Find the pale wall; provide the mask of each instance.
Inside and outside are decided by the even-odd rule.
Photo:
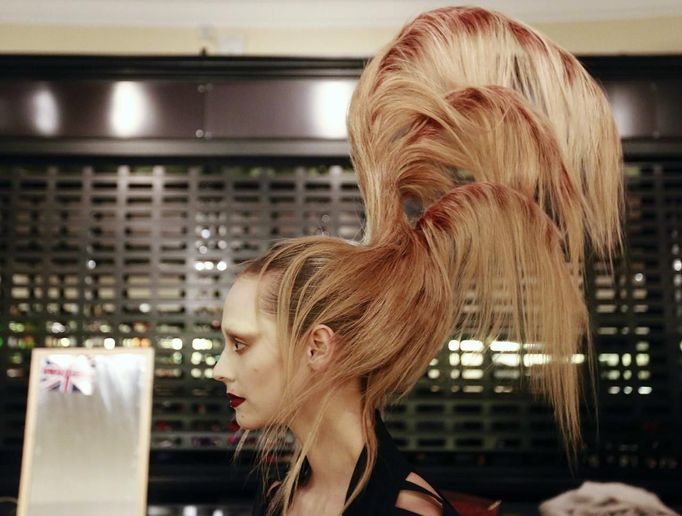
[[[215,30],[213,34],[203,35],[199,29],[186,28],[93,27],[18,25],[0,24],[0,53],[21,53],[130,54],[197,54],[205,47],[210,55],[230,53],[242,53],[246,55],[360,57],[370,56],[397,33],[400,27],[369,29],[310,29],[306,28],[272,29]],[[536,28],[570,51],[577,54],[617,54],[682,53],[682,16],[623,20],[534,24]],[[225,51],[220,48],[234,49]]]

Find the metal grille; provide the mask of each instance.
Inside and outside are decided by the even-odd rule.
[[[1,410],[0,445],[4,453],[21,449],[30,351],[35,346],[156,347],[152,450],[230,450],[236,445],[228,424],[232,417],[222,386],[209,377],[223,345],[219,329],[222,303],[232,281],[232,265],[260,254],[279,238],[324,233],[359,240],[364,214],[355,175],[347,164],[241,164],[198,161],[194,163],[139,164],[120,162],[104,163],[4,164],[0,176],[0,320]],[[641,470],[674,469],[682,456],[679,445],[682,356],[680,329],[682,286],[679,201],[682,197],[679,162],[629,162],[626,167],[628,195],[628,251],[619,263],[614,279],[605,274],[602,263],[590,262],[587,291],[596,334],[600,381],[600,442],[594,440],[594,429],[586,412],[585,435],[589,443],[583,465],[598,469],[613,467]],[[513,342],[495,342],[487,353],[480,342],[449,340],[408,399],[393,407],[386,422],[397,441],[415,463],[460,466],[546,465],[548,455],[561,459],[560,448],[549,408],[518,389],[521,362],[530,367],[537,356]]]

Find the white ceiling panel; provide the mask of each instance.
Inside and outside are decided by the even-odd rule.
[[[226,28],[255,27],[279,28],[310,27],[391,27],[400,26],[420,12],[453,3],[433,0],[270,0],[266,1],[252,0],[0,0],[0,23],[177,27],[184,27],[208,24]],[[643,18],[682,15],[682,0],[489,0],[467,2],[468,5],[475,5],[498,10],[529,23]]]

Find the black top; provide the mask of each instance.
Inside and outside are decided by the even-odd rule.
[[[438,489],[434,488],[439,497],[422,487],[405,479],[412,472],[416,472],[399,450],[387,430],[378,410],[375,413],[375,430],[378,442],[378,453],[377,460],[368,482],[362,491],[345,511],[343,516],[392,515],[406,515],[415,516],[415,512],[395,507],[396,501],[401,490],[417,491],[428,495],[442,503],[442,515],[447,516],[458,516],[459,514]],[[364,447],[355,466],[346,496],[347,501],[358,482],[366,462],[367,448]],[[252,516],[264,516],[268,500],[263,499],[260,488],[256,495],[256,499],[253,507]],[[306,458],[300,475],[308,476],[309,472],[309,465]]]

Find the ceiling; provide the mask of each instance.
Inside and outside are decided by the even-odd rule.
[[[0,0],[0,23],[75,25],[190,27],[207,24],[222,27],[234,28],[245,27],[283,28],[300,27],[316,28],[337,27],[351,28],[400,26],[420,12],[455,3],[432,0],[155,0]],[[682,0],[483,0],[463,3],[494,9],[529,23],[645,18],[664,16],[682,16]]]

